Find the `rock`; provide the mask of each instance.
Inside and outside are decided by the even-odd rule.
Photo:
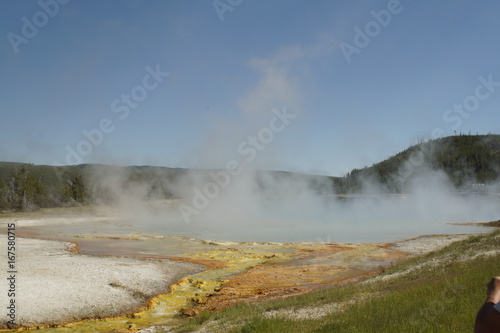
[[[188,309],[182,309],[180,312],[181,315],[185,317],[193,317],[199,315],[199,310],[195,308],[190,308]]]

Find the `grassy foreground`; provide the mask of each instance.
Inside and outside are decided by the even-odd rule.
[[[485,284],[494,276],[500,275],[500,229],[489,234],[470,237],[463,241],[456,242],[441,250],[417,257],[409,258],[388,269],[377,277],[351,284],[338,286],[280,300],[256,304],[241,304],[218,313],[204,313],[190,320],[180,327],[176,328],[176,332],[257,332],[466,332],[472,332],[476,312],[485,300]]]

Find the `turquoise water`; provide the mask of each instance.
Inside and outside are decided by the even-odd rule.
[[[150,242],[154,242],[156,237],[163,237],[162,243],[165,244],[164,239],[168,239],[172,250],[167,249],[168,253],[182,253],[182,248],[189,239],[206,240],[214,240],[232,242],[277,242],[281,243],[290,242],[381,243],[403,240],[423,235],[436,234],[458,234],[481,233],[490,232],[490,228],[471,225],[455,225],[443,223],[408,224],[388,224],[377,226],[358,225],[354,224],[325,226],[314,224],[308,225],[276,226],[259,226],[215,227],[211,228],[180,224],[162,227],[156,224],[154,228],[146,224],[139,224],[134,221],[128,221],[90,222],[71,225],[56,225],[23,227],[21,220],[17,225],[23,233],[35,234],[39,237],[43,238],[71,240],[79,242],[90,241],[80,237],[99,239],[106,238],[119,238],[121,246],[133,248],[139,239],[143,236],[147,237]],[[133,239],[122,239],[127,237]],[[113,239],[108,240],[113,243]]]
[[[38,227],[27,227],[26,231],[52,238],[67,236],[110,237],[131,237],[136,238],[142,235],[152,237],[164,237],[175,236],[170,241],[173,248],[182,247],[185,240],[178,238],[243,242],[327,242],[350,243],[379,243],[392,242],[429,234],[461,234],[489,232],[491,229],[472,225],[456,225],[457,223],[486,222],[497,220],[500,216],[500,195],[457,195],[434,198],[430,197],[420,198],[401,195],[386,197],[376,197],[344,198],[342,202],[330,199],[319,205],[314,202],[302,202],[272,205],[248,207],[246,203],[218,207],[215,202],[209,209],[200,211],[193,221],[185,222],[177,206],[171,205],[160,207],[153,206],[131,207],[113,207],[114,216],[108,213],[108,220],[92,218],[90,212],[88,220],[80,216],[75,220],[61,218],[53,225],[46,225]],[[23,224],[21,219],[17,227],[22,228]],[[48,224],[45,220],[39,224]],[[133,246],[132,240],[128,245]]]

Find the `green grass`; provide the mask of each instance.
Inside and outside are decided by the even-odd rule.
[[[208,331],[230,332],[380,332],[471,332],[477,311],[485,299],[485,285],[491,277],[500,275],[500,255],[478,256],[471,260],[470,256],[500,248],[500,230],[490,234],[471,237],[463,241],[455,243],[441,250],[425,255],[405,260],[390,268],[381,275],[389,275],[403,272],[413,267],[420,267],[410,272],[386,280],[376,279],[372,282],[360,282],[313,292],[280,300],[256,304],[241,304],[219,313],[205,313],[199,318],[190,319],[185,325],[177,328],[178,332],[189,332],[207,324],[214,329]],[[345,306],[342,311],[335,312],[316,320],[294,320],[282,318],[265,318],[262,313],[271,310],[309,307],[336,302],[343,302],[355,298],[359,301]]]

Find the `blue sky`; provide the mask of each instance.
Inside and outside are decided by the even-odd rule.
[[[2,1],[0,57],[0,160],[48,164],[100,163],[128,165],[158,165],[174,167],[225,167],[228,160],[244,158],[238,146],[250,147],[249,136],[266,139],[250,164],[254,168],[287,170],[340,176],[351,170],[378,162],[404,149],[419,139],[458,133],[500,133],[500,38],[500,1],[435,1],[231,0],[114,1],[52,0],[30,1]],[[284,129],[265,137],[277,109],[294,115]],[[121,98],[132,95],[130,105]],[[460,112],[453,104],[465,105]],[[150,73],[156,71],[157,81]]]

